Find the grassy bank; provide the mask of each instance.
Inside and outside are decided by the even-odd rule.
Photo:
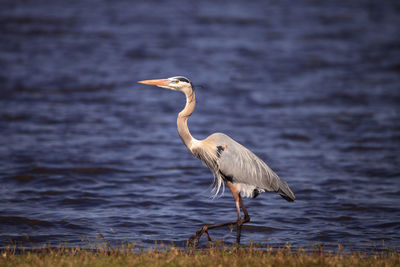
[[[344,249],[339,249],[334,253],[324,252],[319,247],[309,251],[301,249],[291,249],[290,247],[278,248],[249,246],[245,247],[236,247],[220,245],[215,245],[205,248],[196,249],[192,248],[182,249],[174,247],[162,247],[145,251],[136,249],[133,245],[126,245],[116,249],[106,248],[98,248],[91,250],[79,248],[43,248],[35,250],[18,250],[11,248],[1,251],[0,260],[0,266],[227,266],[231,267],[238,266],[400,266],[400,256],[398,252],[388,250],[374,253],[347,253]]]

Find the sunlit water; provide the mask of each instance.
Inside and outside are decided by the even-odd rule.
[[[85,240],[94,241],[100,232],[113,244],[129,240],[145,247],[158,242],[183,244],[204,223],[223,222],[236,219],[235,204],[228,190],[221,198],[211,199],[212,176],[209,170],[184,147],[176,131],[176,116],[185,104],[184,96],[179,93],[137,84],[138,80],[185,75],[196,85],[197,107],[188,124],[195,138],[204,138],[214,132],[224,132],[259,155],[290,185],[297,198],[295,203],[288,203],[275,194],[263,194],[255,199],[245,200],[253,225],[270,227],[270,230],[243,229],[241,241],[277,245],[288,243],[305,248],[318,243],[332,248],[339,244],[365,250],[382,244],[399,249],[400,241],[400,112],[400,7],[397,1],[352,1],[347,4],[330,1],[258,1],[229,2],[219,1],[140,1],[45,1],[8,1],[0,3],[0,90],[0,247],[16,242],[28,246],[65,243],[84,246]],[[235,231],[224,228],[210,231],[212,238],[235,242]]]

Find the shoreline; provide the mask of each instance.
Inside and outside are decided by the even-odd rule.
[[[349,252],[339,245],[337,252],[324,251],[323,247],[316,245],[312,250],[292,247],[288,245],[281,247],[276,247],[247,244],[240,246],[233,245],[229,246],[221,242],[213,243],[207,246],[199,247],[178,248],[174,246],[161,244],[147,250],[137,247],[134,242],[123,244],[119,247],[113,248],[104,243],[93,244],[95,248],[83,248],[79,247],[69,248],[60,246],[56,248],[46,247],[28,250],[14,246],[0,251],[0,266],[63,266],[67,265],[78,266],[110,266],[121,266],[132,265],[157,266],[161,265],[176,266],[216,266],[267,266],[283,265],[288,266],[310,265],[317,266],[400,266],[400,254],[398,250],[387,249],[370,253],[358,251]]]

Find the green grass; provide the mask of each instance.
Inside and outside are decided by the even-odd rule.
[[[0,252],[0,266],[227,266],[231,267],[238,266],[400,266],[400,253],[396,251],[384,250],[375,253],[347,252],[340,247],[333,253],[323,251],[322,247],[318,246],[311,250],[293,249],[288,246],[281,248],[264,247],[252,245],[244,246],[229,246],[216,243],[204,248],[190,248],[182,249],[171,246],[161,246],[148,250],[140,250],[132,244],[126,244],[114,249],[108,246],[98,247],[94,249],[72,248],[59,247],[55,248],[44,248],[33,250],[19,250],[14,247],[10,247]]]

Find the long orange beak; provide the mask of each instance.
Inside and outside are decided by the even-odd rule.
[[[157,79],[153,80],[148,80],[138,81],[138,83],[150,85],[161,86],[167,86],[169,85],[169,81],[166,79]]]

